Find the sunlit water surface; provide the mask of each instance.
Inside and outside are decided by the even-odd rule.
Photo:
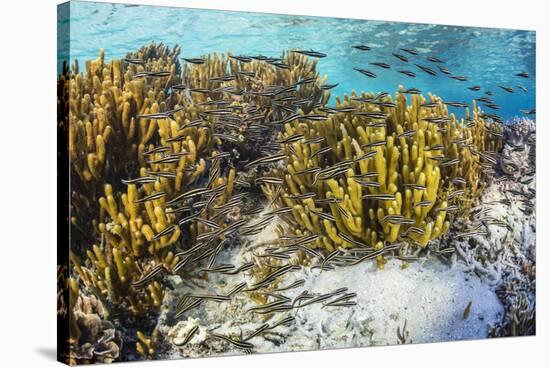
[[[520,109],[535,109],[535,32],[529,31],[346,19],[193,9],[185,8],[78,2],[71,2],[70,47],[61,47],[57,61],[70,57],[71,61],[97,58],[99,49],[104,47],[106,59],[118,58],[152,41],[165,43],[170,46],[177,44],[182,47],[182,57],[197,57],[208,53],[229,51],[237,55],[262,55],[277,57],[286,49],[311,49],[325,53],[327,57],[318,60],[318,69],[322,75],[328,75],[328,83],[340,84],[331,92],[334,97],[353,91],[387,91],[393,93],[399,85],[418,88],[425,94],[429,91],[442,97],[447,101],[471,102],[474,98],[484,96],[486,91],[492,91],[494,101],[500,106],[500,110],[485,109],[490,113],[495,113],[507,120],[521,114]],[[426,60],[431,54],[445,61],[442,65],[456,75],[467,76],[467,81],[457,81],[440,72],[436,64]],[[377,79],[368,78],[355,71],[354,67],[365,68],[377,74]],[[428,75],[416,67],[414,63],[430,67],[437,72],[436,76]],[[398,48],[413,48],[419,51],[418,56],[408,55]],[[359,51],[350,46],[364,44],[372,47],[372,51]],[[368,64],[371,62],[383,62],[392,67],[386,70]],[[404,62],[391,55],[393,51],[408,56],[409,62]],[[396,70],[411,70],[417,77],[407,77]],[[519,72],[529,72],[528,80],[514,75]],[[513,86],[514,93],[505,92],[499,86]],[[462,117],[463,109],[449,107],[451,111]],[[475,92],[466,88],[480,85],[482,90]],[[67,24],[68,19],[59,19],[60,24]],[[519,85],[526,87],[528,92],[521,91]],[[69,55],[63,53],[63,49],[70,49]]]

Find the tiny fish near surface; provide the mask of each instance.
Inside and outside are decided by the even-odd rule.
[[[380,68],[389,69],[390,67],[390,65],[386,63],[380,62],[373,62],[369,63],[369,64],[380,67]]]
[[[294,52],[307,56],[319,58],[323,58],[327,56],[326,54],[319,52],[311,50],[295,50]]]
[[[129,64],[145,65],[145,60],[141,59],[124,58],[123,61]]]
[[[416,64],[414,65],[416,66],[423,71],[428,74],[434,76],[438,75],[437,74],[434,70],[428,67],[422,65]]]
[[[434,63],[444,63],[444,61],[439,58],[435,56],[429,56],[428,55],[427,60]]]
[[[196,64],[201,65],[199,64],[204,64],[206,61],[204,59],[200,58],[181,58],[185,61],[189,63]]]
[[[392,55],[400,60],[404,62],[408,62],[409,61],[408,58],[402,55],[395,52],[392,52]]]
[[[418,51],[416,49],[408,48],[400,48],[400,50],[410,54],[413,55],[418,55]]]
[[[407,70],[398,70],[398,72],[408,76],[411,77],[416,77],[416,74],[414,72]]]
[[[166,77],[171,75],[171,72],[167,71],[163,71],[149,72],[143,71],[145,72],[139,72],[133,75],[132,78],[133,79],[141,78],[146,77],[158,77],[158,78],[162,77]]]
[[[352,46],[353,48],[364,51],[370,51],[371,49],[371,47],[366,45],[356,45]]]
[[[364,75],[371,78],[376,78],[377,76],[376,74],[366,69],[356,68],[353,69],[357,71],[358,71]]]
[[[448,77],[456,80],[459,81],[467,81],[467,77],[463,76],[458,76],[451,75]]]

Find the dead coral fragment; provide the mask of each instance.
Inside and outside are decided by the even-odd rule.
[[[490,327],[488,334],[491,337],[518,336],[536,335],[536,301],[534,295],[535,286],[534,269],[529,269],[526,275],[529,276],[529,272],[533,270],[533,277],[529,279],[529,283],[523,285],[518,278],[509,280],[502,285],[497,291],[498,296],[506,306],[506,311],[502,321],[497,324]]]

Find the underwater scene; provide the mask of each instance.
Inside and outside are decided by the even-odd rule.
[[[58,207],[58,232],[67,234],[58,246],[58,359],[70,365],[300,351],[535,335],[536,331],[536,105],[536,40],[534,31],[499,29],[72,1],[58,6],[58,193],[67,203]]]

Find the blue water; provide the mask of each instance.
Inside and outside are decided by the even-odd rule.
[[[311,49],[325,53],[327,57],[319,60],[318,69],[322,75],[329,75],[328,83],[339,83],[338,87],[332,90],[332,96],[342,95],[351,91],[387,91],[393,94],[399,85],[418,88],[426,95],[429,91],[449,101],[471,102],[474,98],[484,96],[487,90],[493,91],[493,100],[502,107],[498,110],[484,109],[489,113],[495,113],[507,120],[522,114],[518,110],[535,108],[535,58],[536,48],[534,31],[483,28],[300,16],[206,10],[197,9],[80,2],[71,2],[70,43],[70,55],[58,53],[58,61],[69,56],[71,61],[97,58],[99,48],[104,48],[106,59],[119,58],[151,41],[162,42],[170,46],[178,44],[182,47],[182,57],[197,57],[208,53],[229,51],[234,54],[280,56],[282,51],[290,48]],[[438,71],[437,65],[426,60],[430,54],[446,61],[444,66],[455,75],[467,76],[468,82],[455,81]],[[366,78],[352,68],[365,68],[377,74],[377,79]],[[434,77],[419,70],[413,63],[424,65],[436,70],[438,75]],[[392,66],[388,71],[368,64],[370,62],[385,62]],[[402,62],[390,54],[395,50],[409,58],[409,63]],[[365,44],[373,48],[370,52],[360,51],[350,47],[357,44]],[[398,48],[416,48],[419,52],[418,56],[408,55]],[[410,70],[418,75],[414,78],[400,74],[395,70]],[[529,80],[513,75],[520,72],[529,72]],[[503,90],[498,85],[514,87],[513,95]],[[466,88],[475,85],[482,86],[481,92],[474,92]],[[458,115],[462,115],[463,109],[450,108]],[[60,25],[67,24],[68,19],[59,19]],[[527,87],[527,93],[520,90],[517,85]]]

